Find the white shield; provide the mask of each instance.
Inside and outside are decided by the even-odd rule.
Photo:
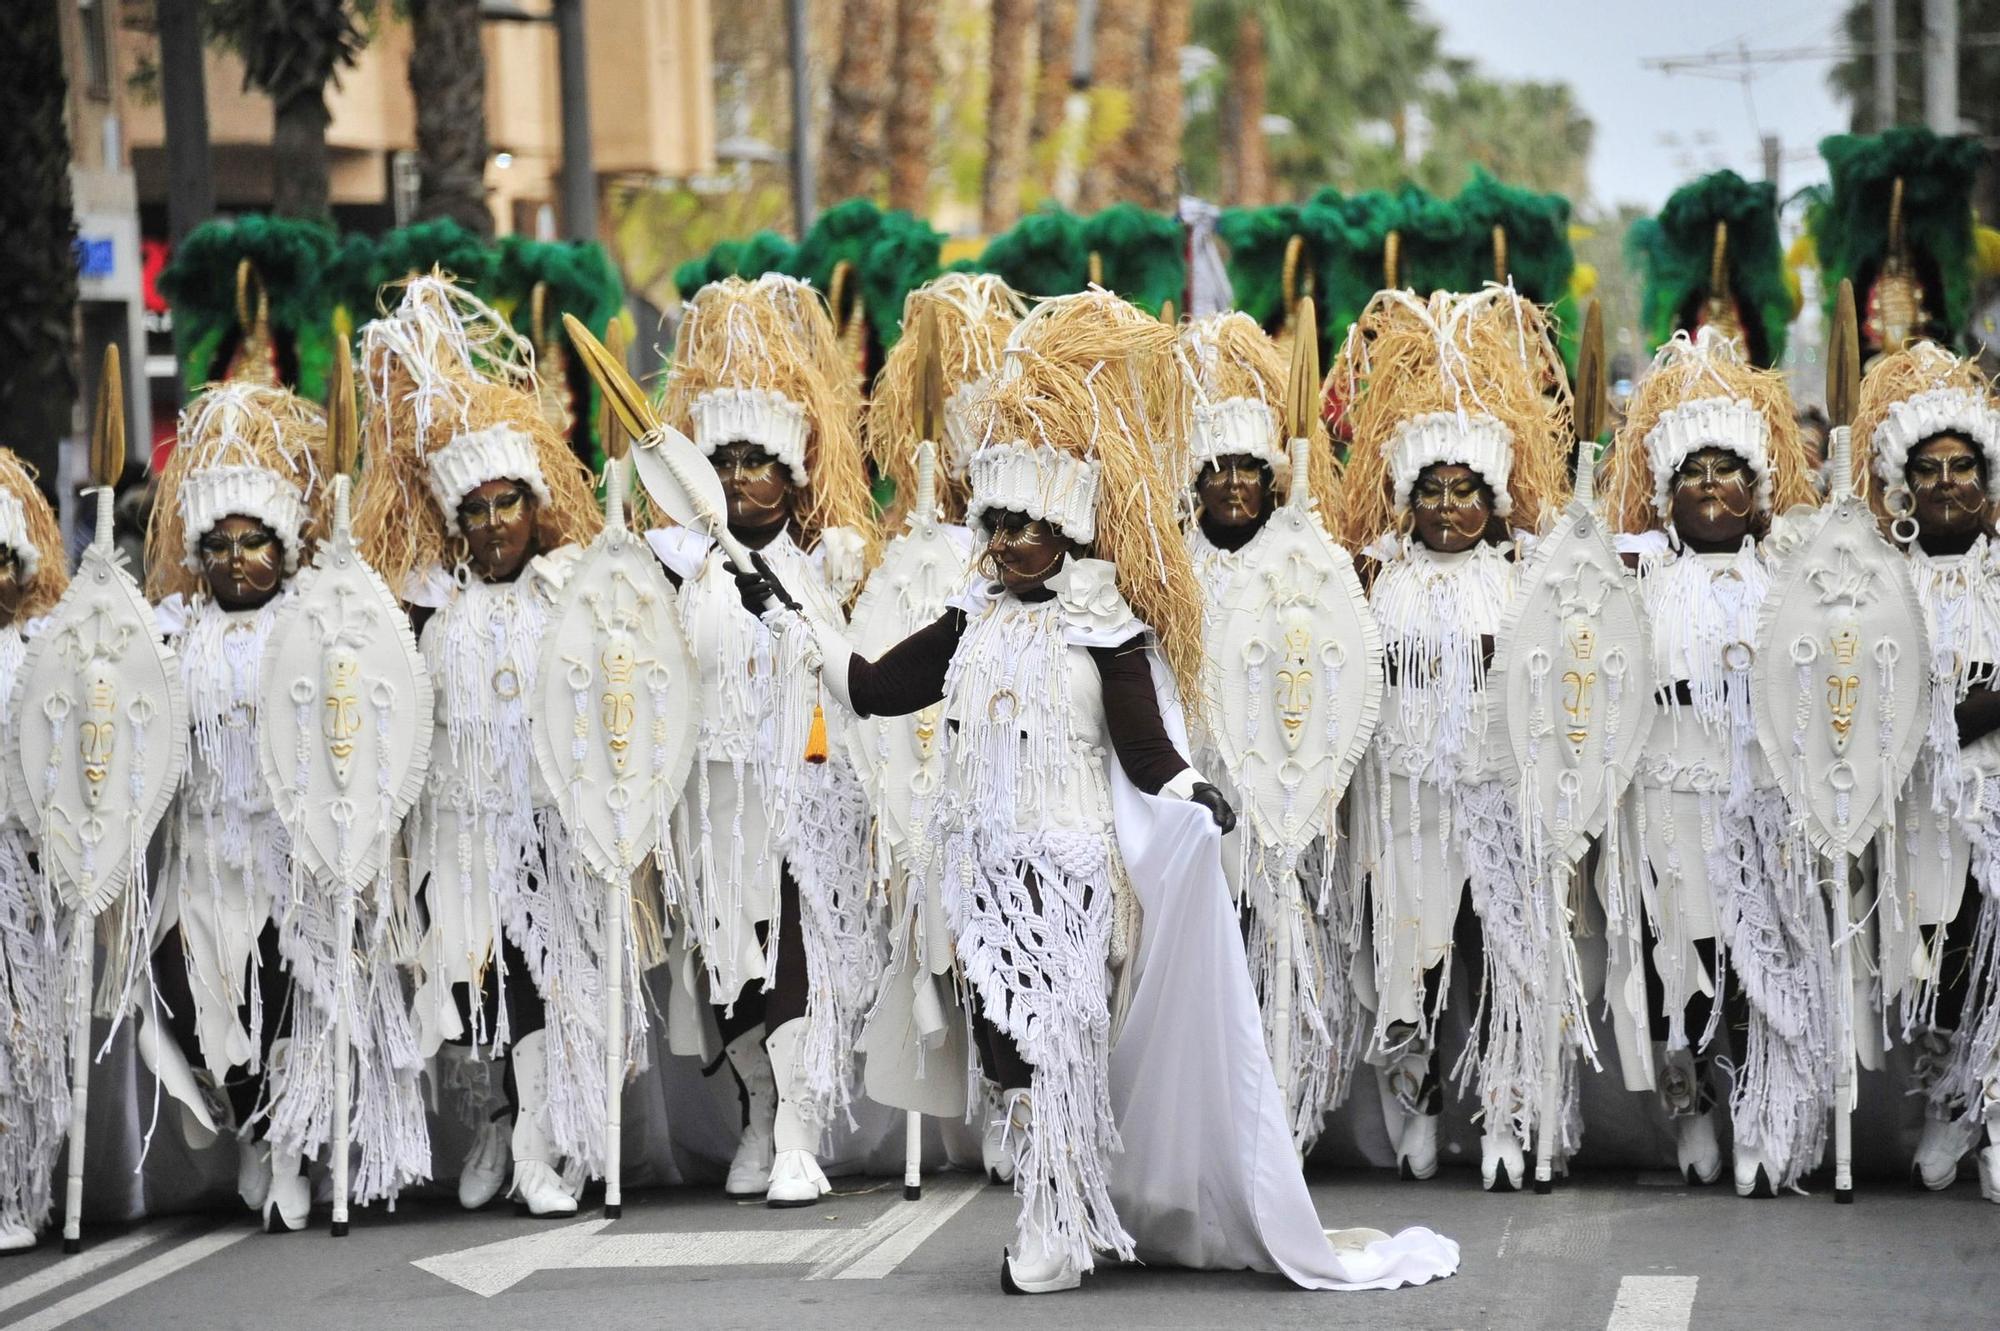
[[[1332,541],[1309,510],[1287,506],[1275,512],[1207,623],[1207,650],[1211,665],[1215,742],[1264,844],[1297,853],[1318,836],[1337,833],[1335,810],[1375,728],[1384,686],[1383,648],[1348,552]]]
[[[1815,848],[1828,855],[1857,854],[1877,830],[1918,755],[1931,708],[1927,629],[1901,554],[1881,537],[1866,503],[1847,495],[1806,518],[1805,538],[1781,559],[1761,616],[1753,675],[1753,703],[1759,740],[1789,802],[1802,817]]]
[[[660,845],[691,766],[699,712],[694,663],[680,624],[675,592],[641,537],[616,524],[607,527],[585,552],[564,587],[560,612],[548,628],[531,705],[535,751],[540,771],[557,797],[559,812],[595,874],[619,882]]]
[[[30,642],[16,686],[6,761],[8,799],[14,813],[38,840],[45,867],[64,906],[95,916],[112,904],[129,883],[184,771],[188,723],[174,655],[156,637],[153,614],[109,543],[86,548],[75,576],[43,631]]]
[[[856,603],[850,619],[850,634],[857,652],[871,661],[942,614],[946,601],[966,587],[970,554],[970,534],[963,528],[919,521],[889,543]],[[913,797],[936,780],[938,704],[910,716],[863,719],[848,729],[848,750],[873,800],[876,813],[893,849],[905,847],[912,839],[911,810]]]
[[[1542,857],[1551,869],[1566,866],[1579,858],[1628,783],[1653,721],[1654,665],[1639,596],[1597,517],[1585,502],[1573,501],[1534,553],[1495,647],[1499,717],[1517,773],[1519,806]]]
[[[312,567],[299,575],[296,592],[281,609],[266,646],[260,705],[260,764],[275,805],[302,862],[321,882],[360,891],[380,875],[396,833],[420,792],[426,775],[433,732],[432,688],[404,612],[378,575],[346,543],[335,541],[322,547]]]

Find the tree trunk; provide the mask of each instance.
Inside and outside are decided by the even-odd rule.
[[[982,183],[981,216],[983,229],[989,236],[1009,228],[1019,216],[1026,158],[1030,85],[1028,74],[1030,41],[1034,34],[1035,0],[992,0],[987,115],[987,155]]]
[[[483,178],[489,151],[485,117],[485,60],[480,34],[480,0],[409,0],[413,42],[408,67],[408,80],[415,103],[419,185],[417,219],[449,217],[481,237],[491,237],[494,227]]]
[[[272,212],[279,216],[315,219],[329,218],[330,170],[326,133],[330,118],[322,89],[298,93],[275,106],[272,146]]]
[[[890,97],[889,80],[896,0],[843,0],[840,53],[831,86],[831,107],[817,191],[824,206],[857,196],[873,197],[881,192],[886,174],[885,128]]]
[[[41,491],[54,503],[60,445],[69,430],[77,385],[74,363],[77,271],[66,113],[66,79],[60,37],[60,0],[30,0],[16,5],[0,28],[0,68],[10,72],[0,83],[0,119],[9,129],[0,139],[0,168],[8,187],[0,192],[0,289],[7,292],[6,316],[0,319],[0,419],[7,422],[7,444],[38,471]]]
[[[936,86],[938,63],[936,0],[898,0],[896,21],[897,43],[892,83],[894,90],[887,129],[890,206],[921,214],[927,211],[936,120]]]
[[[1151,0],[1099,0],[1094,35],[1091,85],[1093,111],[1090,140],[1097,151],[1087,165],[1080,188],[1079,209],[1092,213],[1122,198],[1136,171],[1132,158],[1135,126],[1144,82],[1145,29],[1152,9]]]
[[[1191,0],[1154,0],[1150,39],[1151,47],[1138,114],[1129,132],[1127,159],[1135,171],[1124,189],[1127,196],[1147,207],[1168,212],[1175,210],[1179,193],[1178,169],[1181,161],[1182,109],[1180,51],[1188,39],[1191,11]]]
[[[1042,0],[1039,21],[1037,69],[1030,137],[1032,151],[1039,157],[1064,125],[1067,100],[1071,91],[1077,18],[1077,0]]]
[[[1236,186],[1232,203],[1242,207],[1263,206],[1269,193],[1268,152],[1262,123],[1266,110],[1266,65],[1263,27],[1256,15],[1246,13],[1239,21],[1231,61],[1231,82],[1236,104],[1230,153],[1235,165]]]

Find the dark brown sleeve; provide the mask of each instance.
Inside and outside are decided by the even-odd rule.
[[[859,716],[902,716],[942,700],[948,667],[967,623],[964,611],[950,608],[939,618],[893,647],[872,663],[855,653],[850,659],[848,675],[849,695]]]
[[[1134,639],[1118,647],[1090,649],[1100,671],[1107,725],[1115,753],[1130,780],[1145,794],[1154,794],[1189,765],[1166,732],[1143,639]]]

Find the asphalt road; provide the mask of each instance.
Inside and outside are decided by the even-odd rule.
[[[1430,1225],[1459,1240],[1464,1261],[1457,1277],[1422,1289],[1362,1294],[1301,1293],[1275,1277],[1128,1267],[1101,1269],[1076,1293],[1028,1299],[1001,1295],[997,1267],[1015,1215],[1011,1194],[964,1176],[932,1176],[921,1202],[905,1202],[895,1181],[836,1180],[840,1192],[814,1209],[775,1212],[693,1188],[628,1195],[622,1220],[529,1221],[502,1204],[474,1216],[437,1204],[405,1205],[396,1214],[357,1211],[349,1237],[330,1239],[323,1209],[304,1234],[265,1237],[247,1215],[195,1215],[88,1233],[82,1257],[61,1258],[57,1242],[0,1261],[0,1324],[26,1327],[257,1328],[284,1331],[475,1327],[601,1331],[650,1325],[783,1331],[994,1326],[1288,1326],[1392,1328],[1587,1328],[1591,1331],[1682,1331],[1686,1328],[2000,1327],[2000,1207],[1983,1202],[1970,1177],[1940,1196],[1879,1185],[1851,1207],[1834,1206],[1829,1192],[1750,1203],[1725,1190],[1684,1188],[1669,1175],[1585,1174],[1548,1197],[1482,1195],[1474,1174],[1461,1168],[1425,1184],[1401,1184],[1383,1172],[1315,1173],[1314,1198],[1328,1227]]]

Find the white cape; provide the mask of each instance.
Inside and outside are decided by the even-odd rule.
[[[1114,1158],[1110,1192],[1142,1259],[1193,1268],[1244,1269],[1280,1273],[1304,1289],[1394,1289],[1452,1275],[1460,1263],[1458,1243],[1419,1226],[1391,1236],[1372,1230],[1325,1231],[1308,1193],[1266,1047],[1237,917],[1223,874],[1220,836],[1204,806],[1140,793],[1115,760],[1108,761],[1119,850],[1143,911],[1128,1008],[1110,1058],[1111,1099],[1124,1150]],[[1185,750],[1184,725],[1158,656],[1152,660],[1168,731]]]

